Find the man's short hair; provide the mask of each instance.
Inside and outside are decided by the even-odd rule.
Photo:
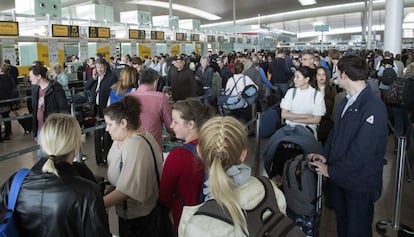
[[[354,55],[346,55],[348,56],[344,56],[339,60],[337,65],[338,69],[341,73],[345,73],[352,81],[365,80],[369,79],[368,78],[368,67],[365,60],[364,61],[361,57]]]
[[[47,79],[47,68],[41,65],[37,64],[32,66],[31,66],[29,70],[30,71],[32,71],[33,75],[38,76],[40,75],[42,78]]]
[[[153,84],[157,79],[158,81],[159,76],[158,72],[153,69],[149,68],[145,68],[141,70],[139,74],[139,84]]]
[[[131,64],[136,65],[143,65],[143,62],[141,58],[139,57],[133,57],[131,60]]]

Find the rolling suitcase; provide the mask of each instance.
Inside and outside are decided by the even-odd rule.
[[[107,163],[107,156],[110,148],[112,144],[112,140],[108,132],[105,131],[105,127],[94,131],[95,145],[95,153],[96,161],[98,165],[106,165]]]

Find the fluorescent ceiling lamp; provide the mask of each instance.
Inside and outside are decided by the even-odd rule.
[[[314,0],[298,0],[302,6],[312,5],[316,4],[316,1]]]
[[[222,19],[222,18],[218,16],[199,9],[194,8],[178,4],[173,3],[172,5],[172,9],[178,11],[184,12],[185,13],[190,14],[209,20],[213,21],[214,20],[218,20]],[[157,7],[162,8],[169,9],[169,4],[168,2],[156,1],[146,1],[134,0],[127,3],[133,4],[149,6]]]

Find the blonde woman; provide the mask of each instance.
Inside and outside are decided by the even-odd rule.
[[[46,120],[40,132],[41,136],[40,146],[48,156],[39,160],[32,168],[22,185],[14,213],[18,221],[18,226],[21,236],[45,237],[76,236],[110,236],[107,217],[101,193],[97,185],[89,180],[90,172],[83,164],[72,162],[80,147],[81,132],[79,124],[75,118],[65,114],[52,114]],[[0,190],[0,210],[2,214],[7,207],[7,201],[12,175]]]
[[[210,216],[204,215],[194,215],[201,206],[184,207],[179,227],[179,236],[208,236],[212,237],[223,236],[248,236],[247,224],[245,217],[244,210],[250,210],[254,208],[263,200],[265,191],[264,187],[259,180],[251,176],[251,168],[243,163],[247,155],[247,128],[235,118],[231,117],[215,117],[206,122],[200,130],[198,147],[197,148],[198,152],[204,161],[210,177],[206,183],[208,187],[205,191],[207,194],[207,200],[211,199],[215,199],[220,206],[228,210],[234,224],[232,225]],[[286,203],[282,192],[272,183],[273,188],[280,211],[285,214],[286,207]]]
[[[112,104],[121,100],[127,94],[133,91],[137,88],[137,71],[132,67],[126,67],[121,70],[120,75],[118,80],[115,84],[111,86],[111,90],[108,101],[108,107],[111,103]]]

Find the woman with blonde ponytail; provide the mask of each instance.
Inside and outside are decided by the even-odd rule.
[[[208,170],[209,178],[206,183],[208,188],[206,200],[215,199],[220,207],[228,210],[234,225],[232,225],[210,216],[200,214],[194,215],[201,206],[184,207],[179,227],[179,236],[208,236],[212,237],[225,236],[249,236],[244,210],[248,210],[252,209],[258,205],[264,197],[264,187],[260,181],[251,176],[251,168],[243,163],[247,157],[248,132],[246,127],[236,119],[227,115],[226,117],[216,117],[209,120],[204,124],[200,131],[197,149],[204,162]],[[284,214],[287,206],[282,192],[272,183],[279,208]]]
[[[19,221],[18,226],[21,236],[50,237],[103,236],[107,237],[111,236],[109,229],[107,217],[101,192],[97,184],[93,182],[93,175],[85,165],[73,161],[80,147],[81,130],[78,121],[73,117],[62,113],[49,115],[42,127],[40,133],[42,138],[39,144],[47,157],[41,158],[32,168],[23,183],[16,204],[14,214]],[[7,209],[7,198],[13,176],[0,188],[0,211]]]

